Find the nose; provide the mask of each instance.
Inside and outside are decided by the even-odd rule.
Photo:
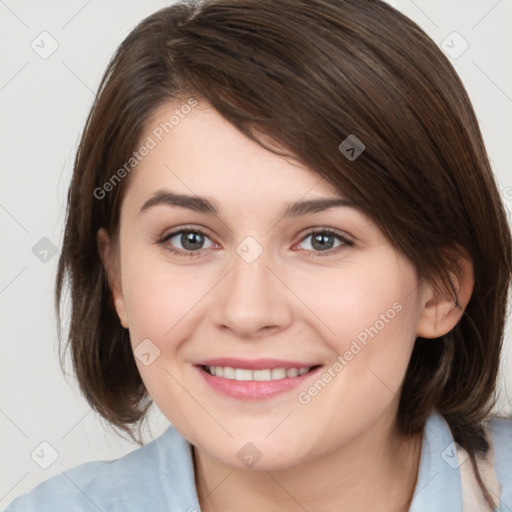
[[[286,329],[291,323],[293,316],[292,304],[293,294],[286,286],[286,276],[282,275],[277,266],[271,262],[264,251],[256,260],[250,263],[235,253],[232,269],[217,286],[217,292],[214,299],[214,305],[211,311],[213,320],[218,328],[225,330],[240,339],[253,339]]]

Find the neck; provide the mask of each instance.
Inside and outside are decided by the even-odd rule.
[[[373,428],[335,451],[310,461],[288,468],[276,470],[242,470],[225,465],[194,447],[194,459],[197,490],[202,512],[231,512],[237,510],[248,512],[274,511],[284,512],[302,509],[323,512],[349,512],[375,510],[382,512],[405,512],[409,510],[416,484],[421,450],[421,435],[406,438],[394,433],[391,424],[385,434],[379,434],[377,429]]]

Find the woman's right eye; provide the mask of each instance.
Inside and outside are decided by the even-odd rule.
[[[182,229],[165,235],[158,243],[164,246],[168,250],[176,254],[186,257],[193,257],[200,256],[203,249],[211,248],[215,245],[207,235],[201,231],[196,229]],[[202,247],[206,240],[210,240],[210,246],[206,247]],[[176,245],[181,245],[183,248],[177,248]]]

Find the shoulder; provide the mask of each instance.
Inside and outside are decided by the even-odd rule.
[[[495,467],[496,475],[500,485],[501,491],[501,499],[502,503],[512,506],[512,418],[492,417],[488,421],[489,429],[492,436],[494,451]]]
[[[162,511],[167,510],[174,490],[183,491],[183,486],[191,485],[189,474],[192,461],[188,444],[171,425],[160,437],[116,460],[87,462],[52,477],[41,483],[30,492],[15,499],[4,512],[56,512],[72,510],[76,512],[106,510],[114,512],[142,510]],[[166,485],[162,485],[163,478],[167,479]]]

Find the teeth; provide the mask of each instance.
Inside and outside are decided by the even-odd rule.
[[[271,376],[272,380],[274,380],[286,378],[286,370],[284,369],[278,368],[276,369],[272,369],[271,372]]]
[[[235,372],[233,368],[229,367],[223,367],[225,368],[219,367],[223,373],[223,377],[227,379],[231,379],[231,380],[235,378]],[[216,372],[216,368],[218,367],[215,367],[215,374]]]
[[[263,381],[278,380],[290,377],[295,377],[303,375],[311,369],[310,367],[285,369],[283,368],[256,370],[244,369],[228,367],[212,366],[205,366],[206,369],[211,375],[228,379],[240,381]]]
[[[266,369],[262,370],[253,370],[252,373],[253,380],[260,381],[267,381],[272,379],[271,372],[272,371],[268,369],[264,370]]]
[[[234,380],[241,381],[245,381],[252,380],[252,371],[247,369],[235,369],[234,372]]]

